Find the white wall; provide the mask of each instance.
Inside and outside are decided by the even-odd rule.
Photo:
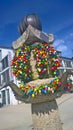
[[[17,84],[16,78],[13,76],[11,69],[11,62],[13,58],[14,55],[13,50],[12,50],[8,48],[9,49],[4,48],[0,48],[0,49],[2,52],[2,59],[6,56],[8,55],[8,60],[9,66],[2,71],[0,73],[1,73],[7,69],[8,67],[9,69],[9,74],[10,80],[15,80],[13,81]],[[16,99],[13,92],[10,87],[6,87],[6,88],[3,88],[0,92],[1,94],[1,91],[5,90],[6,101],[6,105],[8,105],[7,96],[7,94],[6,89],[9,89],[10,101],[10,105],[13,105],[18,104],[19,101],[17,100]],[[0,100],[2,100],[1,98]]]
[[[10,105],[14,105],[18,104],[18,99],[17,101],[13,92],[10,87],[6,87],[9,88],[10,96]]]
[[[2,49],[2,59],[9,53],[7,52],[11,52],[12,58],[13,56],[13,50],[4,48],[0,48],[1,51]]]

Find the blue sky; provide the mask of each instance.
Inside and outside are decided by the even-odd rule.
[[[62,51],[62,55],[68,57],[72,57],[73,55],[72,51],[73,49],[73,0],[0,0],[0,46],[12,46],[12,42],[16,40],[20,35],[18,31],[18,26],[23,17],[28,14],[35,13],[40,17],[40,21],[42,22],[42,27],[43,31],[47,33],[51,33],[54,34],[55,39],[53,44],[56,49],[60,51]]]

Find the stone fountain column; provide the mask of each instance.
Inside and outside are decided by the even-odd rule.
[[[28,103],[31,103],[31,107],[32,115],[34,130],[62,130],[61,121],[60,119],[58,107],[55,99],[57,97],[53,94],[51,96],[47,95],[41,95],[40,94],[39,99],[37,95],[35,98],[30,97],[28,100]],[[23,43],[27,45],[29,44],[27,43],[38,42],[44,42],[44,41],[48,43],[51,43],[53,40],[53,36],[49,34],[48,36],[47,34],[40,31],[39,31],[31,26],[29,25],[28,27],[21,37],[16,40],[18,41],[13,42],[13,47],[14,49],[18,49]],[[35,72],[33,73],[34,75],[34,79],[36,79],[37,79],[37,81],[38,85],[39,83],[38,74],[36,78],[35,76],[36,71],[34,71],[34,67],[32,62],[31,61],[32,68],[32,72]],[[33,61],[33,56],[31,52],[31,57],[30,62],[32,58]],[[20,99],[22,102],[22,98],[18,97],[18,99]],[[33,83],[35,82],[36,85],[36,83],[34,80]],[[23,101],[25,100],[27,99],[23,99]],[[16,95],[18,96],[18,94]],[[54,97],[52,96],[54,95]],[[41,81],[42,83],[42,80]]]
[[[62,128],[59,112],[58,108],[55,98],[54,100],[40,103],[35,103],[31,105],[32,115],[33,122],[34,130],[62,130]]]
[[[46,98],[44,97],[41,95],[40,100],[40,102],[38,98],[37,101],[31,102],[32,103],[31,106],[32,118],[33,122],[34,130],[62,130],[62,127],[60,117],[58,108],[57,103],[55,99],[56,96],[54,94],[54,97],[52,96],[53,97],[49,96],[47,98],[49,100],[45,100],[43,103],[43,98]],[[38,77],[37,70],[36,72],[35,63],[36,65],[33,54],[31,51],[30,62],[30,63],[32,67],[33,74],[36,80],[34,81],[29,83],[31,84],[31,83],[36,85],[38,84],[42,84],[39,82],[41,81],[37,79]],[[42,78],[42,82],[43,84],[43,79]],[[45,80],[44,80],[45,83],[47,81]],[[43,95],[45,96],[47,95]],[[36,84],[35,82],[36,81]]]

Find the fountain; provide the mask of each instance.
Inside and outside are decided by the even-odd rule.
[[[70,71],[65,72],[61,78],[62,79],[60,79],[58,66],[59,68],[60,64],[60,60],[59,55],[52,45],[54,38],[53,34],[48,34],[43,32],[42,30],[42,26],[38,16],[35,14],[32,14],[25,16],[18,28],[19,31],[21,35],[17,40],[12,43],[15,53],[14,57],[12,61],[12,71],[14,75],[20,82],[21,83],[20,86],[18,86],[12,82],[8,83],[8,84],[16,95],[16,99],[22,101],[26,103],[31,103],[31,107],[32,115],[34,130],[62,130],[62,127],[59,112],[58,107],[56,102],[56,98],[61,96],[64,92],[63,87],[65,85],[68,74],[72,74],[71,73]]]

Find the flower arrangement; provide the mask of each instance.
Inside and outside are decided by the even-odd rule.
[[[15,49],[15,54],[11,64],[12,68],[12,71],[15,77],[21,82],[20,86],[19,86],[22,91],[23,91],[24,95],[31,95],[32,97],[36,97],[34,96],[44,93],[42,94],[53,93],[57,90],[57,88],[61,86],[61,84],[59,76],[59,72],[58,68],[60,65],[60,60],[58,52],[56,51],[54,47],[50,44],[50,45],[47,43],[40,43],[36,42],[34,43],[30,44],[32,45],[27,45],[23,44],[21,47],[16,50]],[[36,85],[31,85],[30,82],[34,80],[33,74],[32,67],[30,63],[31,52],[33,49],[33,53],[34,59],[36,62],[36,63],[35,67],[39,77],[37,78],[41,79],[52,78],[52,77],[54,78],[50,83],[46,84],[42,84],[38,86]]]

